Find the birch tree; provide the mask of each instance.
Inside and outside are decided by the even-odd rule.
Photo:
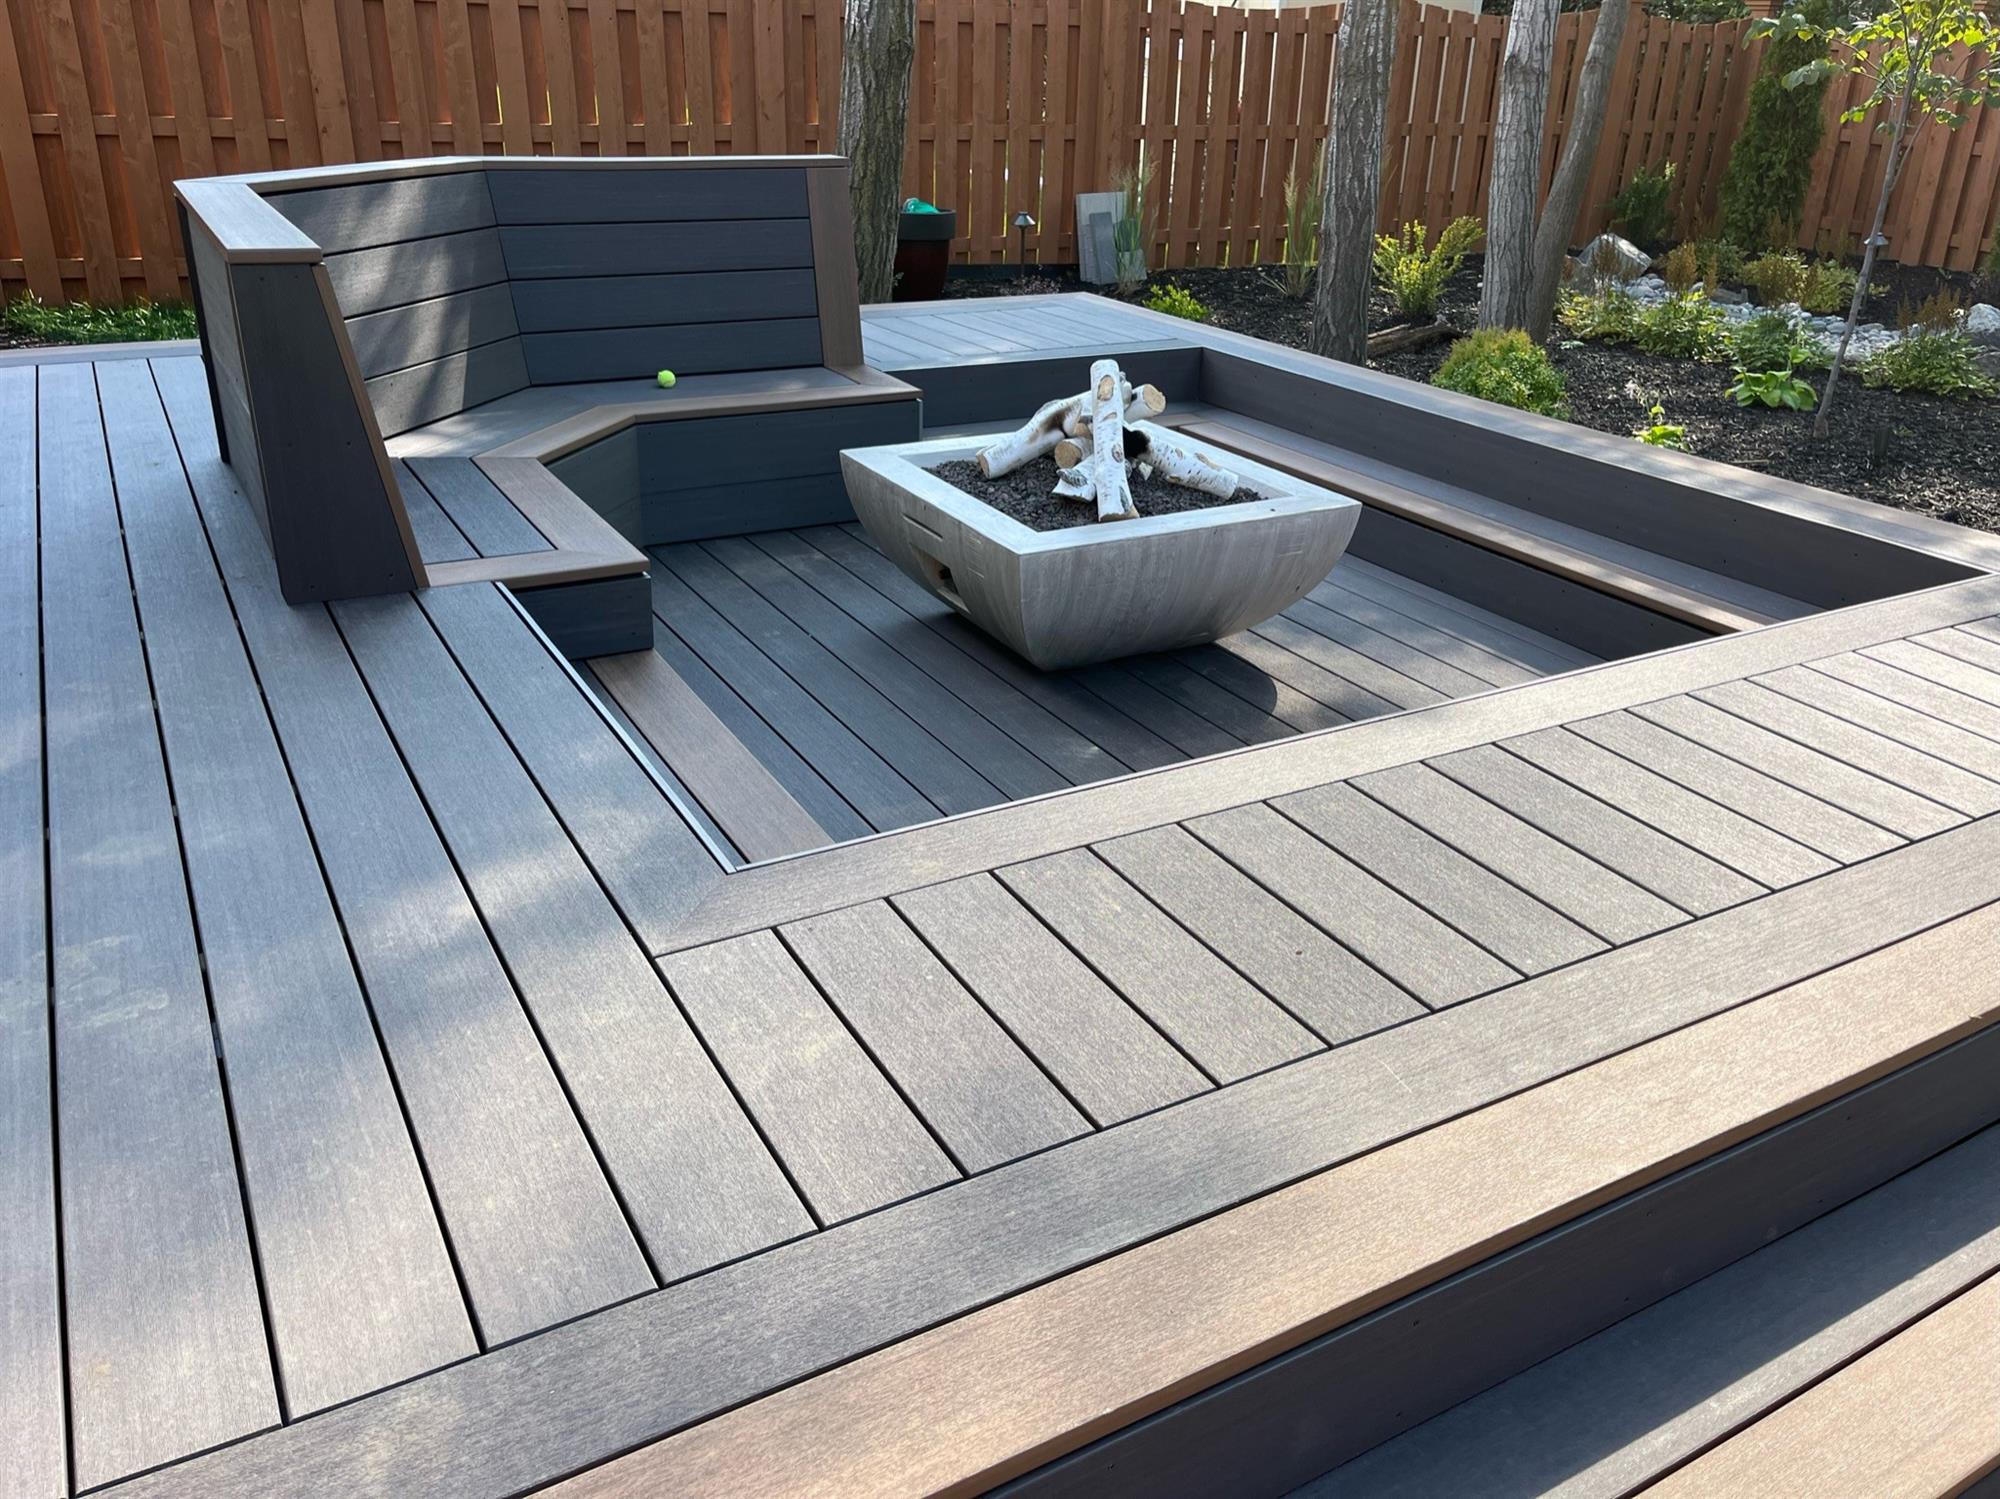
[[[1500,74],[1498,103],[1495,116],[1486,232],[1487,246],[1479,323],[1484,328],[1527,328],[1531,320],[1541,146],[1560,0],[1518,0],[1511,14]]]
[[[863,303],[888,301],[892,295],[915,36],[915,0],[845,0],[840,84],[839,151],[850,160],[853,233],[860,298]]]
[[[1329,133],[1325,158],[1318,270],[1310,342],[1313,353],[1360,364],[1365,358],[1372,257],[1377,218],[1391,65],[1395,56],[1398,0],[1346,0],[1337,38]]]
[[[1583,65],[1569,129],[1533,239],[1533,278],[1525,327],[1537,341],[1548,338],[1569,248],[1570,232],[1579,215],[1595,161],[1607,109],[1610,77],[1623,40],[1633,0],[1603,0]]]

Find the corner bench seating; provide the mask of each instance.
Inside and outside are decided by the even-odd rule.
[[[838,474],[838,449],[917,436],[918,391],[864,364],[852,257],[845,160],[835,157],[635,159],[443,158],[184,181],[176,185],[219,438],[273,546],[285,597],[295,603],[470,581],[506,582],[569,655],[644,648],[651,641],[646,545],[852,517]],[[652,379],[664,367],[680,376],[670,391]]]

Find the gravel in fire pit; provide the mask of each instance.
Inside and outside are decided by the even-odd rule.
[[[1069,500],[1051,494],[1060,472],[1052,458],[1042,456],[998,478],[986,478],[974,460],[955,460],[939,464],[930,471],[955,487],[1034,530],[1045,532],[1098,523],[1095,503]],[[1239,486],[1232,496],[1224,500],[1191,488],[1155,478],[1144,478],[1135,467],[1130,473],[1130,494],[1141,517],[1171,514],[1259,500],[1266,496],[1246,486]]]

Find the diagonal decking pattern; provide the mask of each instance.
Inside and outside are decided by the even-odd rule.
[[[1445,1048],[1609,965],[1753,951],[1761,927],[1832,901],[1828,916],[1786,926],[1785,960],[1806,969],[1856,934],[1824,926],[1848,899],[1920,924],[1932,886],[1954,887],[2000,802],[2000,593],[1984,579],[1763,632],[1754,667],[1687,688],[1649,660],[1592,669],[1587,710],[1562,682],[1498,681],[1537,721],[1476,743],[1425,742],[1426,714],[1340,730],[1413,746],[1363,773],[1218,799],[1225,760],[1133,782],[1166,806],[1190,774],[1211,790],[1109,835],[1084,820],[969,871],[921,850],[888,882],[718,907],[726,875],[624,738],[499,588],[479,584],[325,607],[284,606],[253,518],[216,456],[197,360],[163,357],[0,367],[0,426],[32,438],[0,455],[0,861],[25,901],[0,943],[0,1420],[21,1460],[0,1473],[0,1494],[61,1495],[227,1449],[147,1486],[201,1488],[255,1470],[256,1434],[332,1443],[380,1403],[407,1410],[440,1369],[452,1387],[589,1340],[608,1307],[626,1328],[827,1254],[829,1264],[921,1215],[986,1212],[1019,1182],[1109,1172],[1123,1150],[1174,1151],[1184,1122],[1382,1085],[1369,1048]],[[1103,1197],[1041,1261],[988,1265],[988,1295],[1168,1226],[1266,1188],[1192,1174],[1221,1201],[1166,1194],[1140,1212]],[[796,578],[855,543],[844,531],[668,553],[660,571],[691,598],[767,561]],[[750,1395],[683,1351],[689,1392],[615,1439],[628,1442]],[[730,1372],[766,1387],[848,1354],[816,1342]],[[883,1304],[855,1314],[862,1347],[951,1312]],[[1396,584],[1363,568],[1335,602],[1393,608]],[[1241,1165],[1280,1180],[1308,1168],[1305,1137]],[[516,1474],[540,1482],[594,1458],[559,1442]],[[981,813],[1027,827],[1045,811]]]

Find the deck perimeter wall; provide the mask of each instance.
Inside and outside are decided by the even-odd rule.
[[[58,0],[0,0],[0,293],[115,300],[179,295],[184,275],[169,186],[176,177],[433,154],[745,154],[835,150],[840,0]],[[1153,264],[1171,266],[1277,259],[1283,251],[1285,178],[1323,150],[1338,4],[1238,11],[1179,0],[921,0],[905,191],[959,210],[958,260],[1075,262],[1074,193],[1104,189],[1137,158],[1151,163]],[[1640,167],[1674,162],[1678,223],[1696,231],[1712,220],[1725,154],[1740,125],[1760,45],[1745,42],[1747,20],[1695,26],[1639,14],[1628,30],[1578,236],[1602,226],[1606,201]],[[1482,213],[1505,19],[1403,2],[1380,223]],[[1889,215],[1890,256],[1963,270],[1976,264],[2000,203],[2000,110],[1985,110],[1955,133],[1925,126]],[[1863,86],[1849,78],[1834,85],[1800,244],[1834,249],[1866,228],[1882,159],[1872,123],[1838,120]],[[1542,166],[1552,172],[1595,13],[1561,17]],[[1021,240],[1010,225],[1023,209],[1041,225]]]

